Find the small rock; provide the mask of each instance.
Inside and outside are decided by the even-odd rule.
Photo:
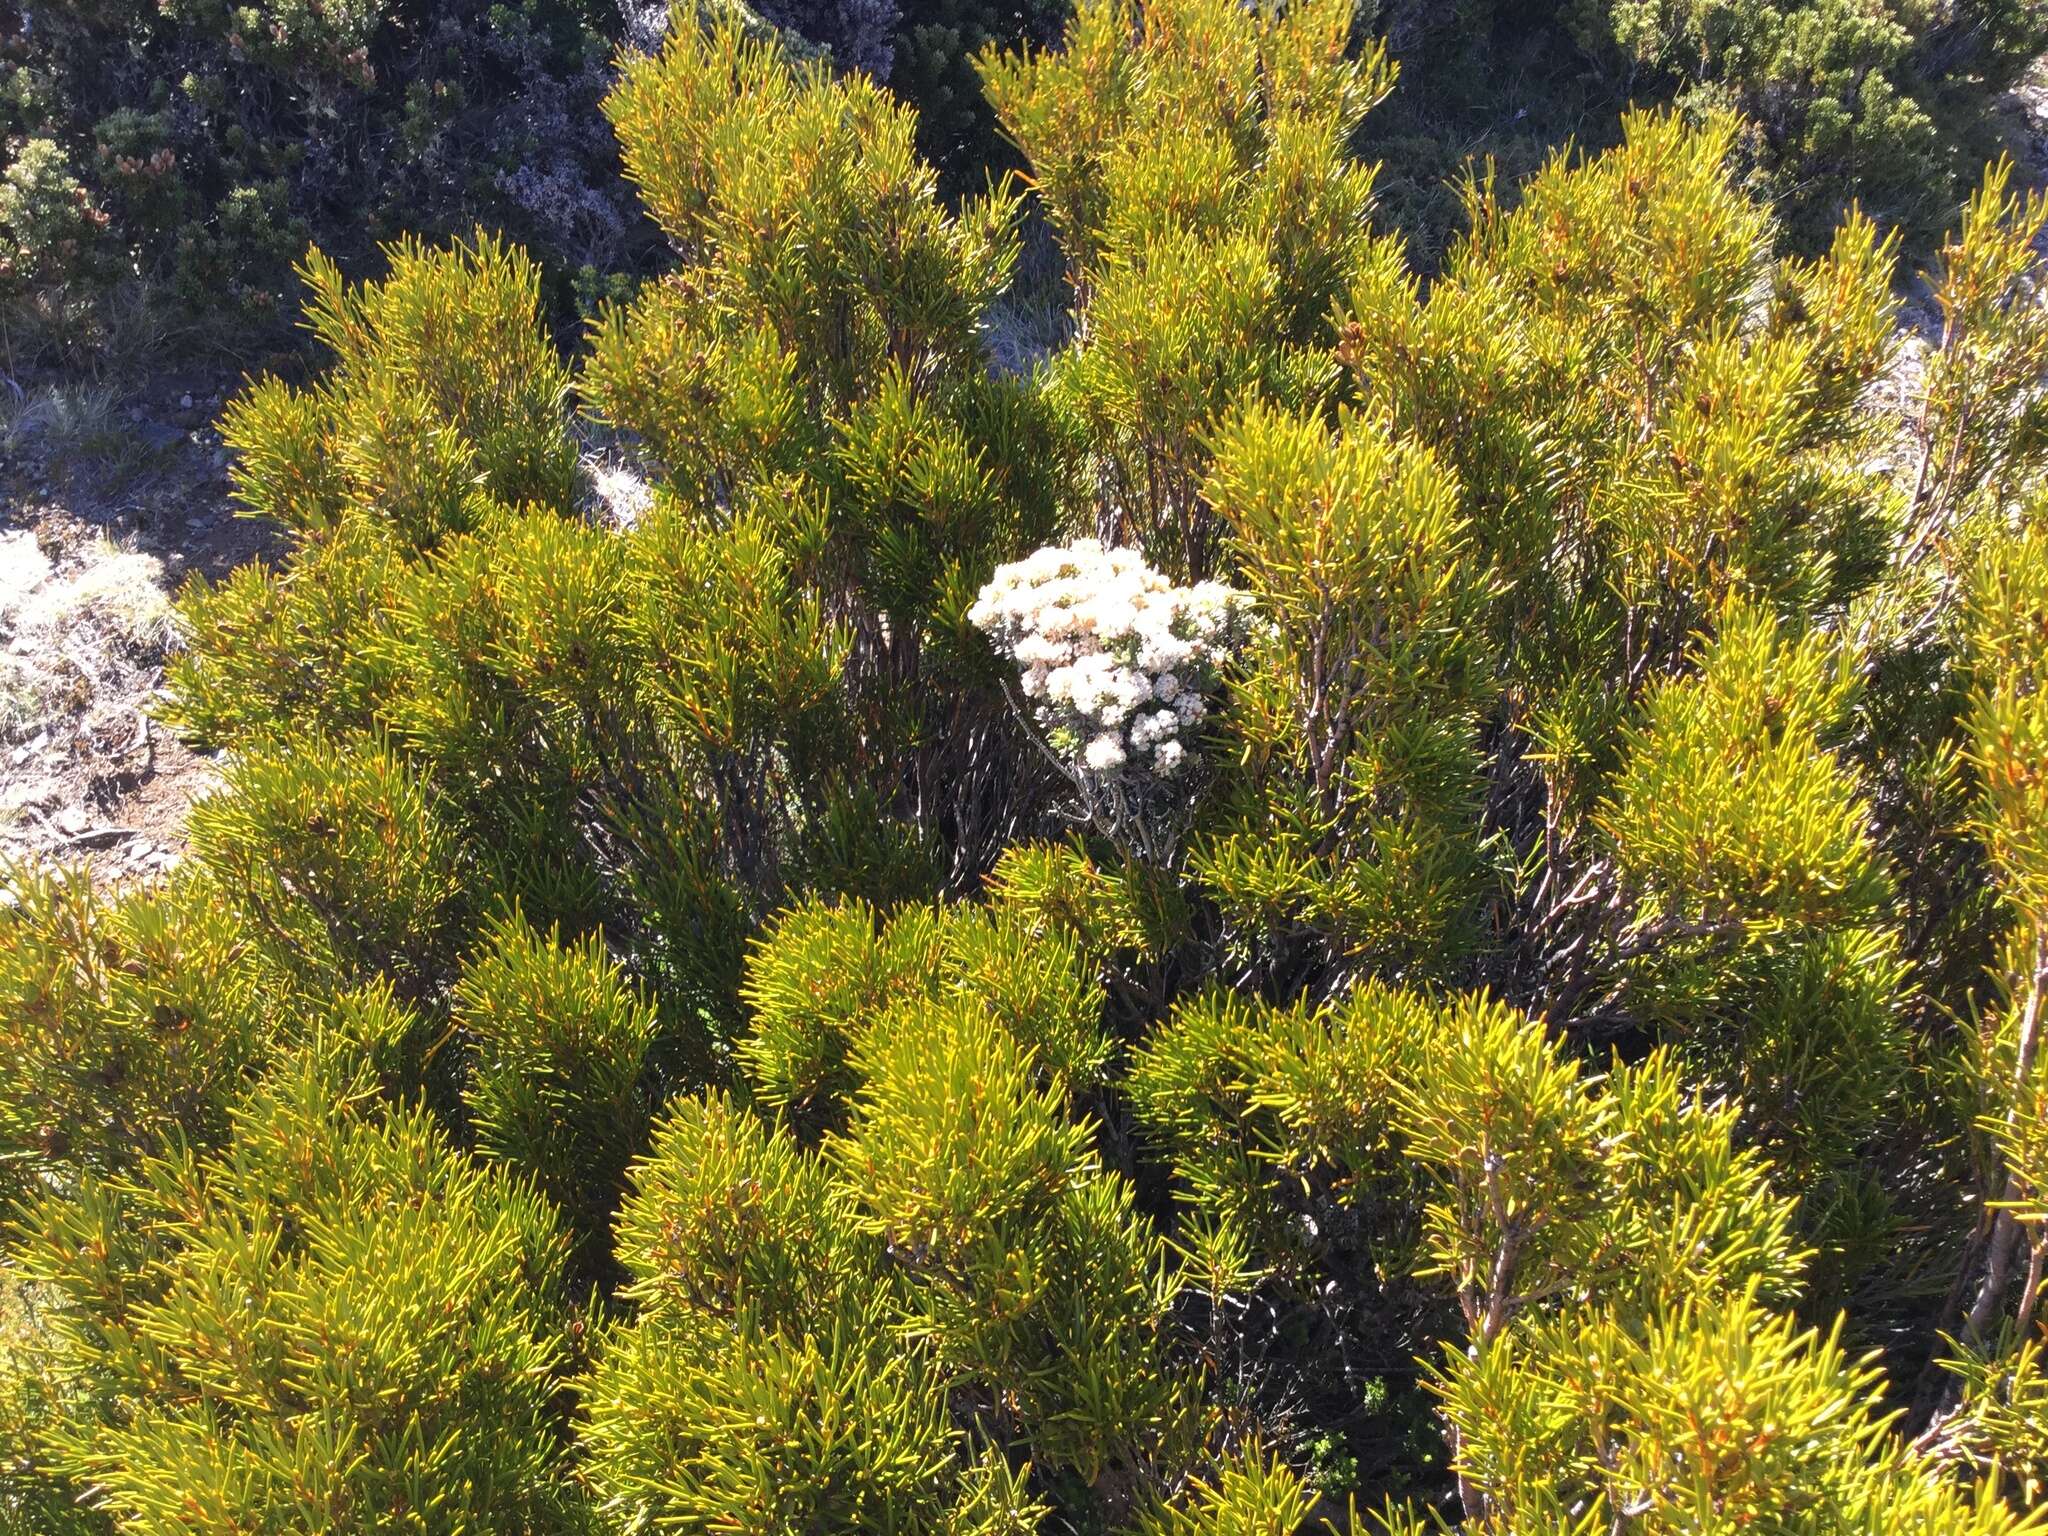
[[[195,405],[194,398],[190,393],[185,393],[180,398],[180,409],[191,410]]]
[[[25,529],[0,534],[0,612],[9,609],[23,600],[48,577],[51,571],[50,561],[41,551],[33,534]]]
[[[85,832],[89,820],[81,807],[65,807],[57,815],[56,822],[60,830],[69,835],[74,836]]]

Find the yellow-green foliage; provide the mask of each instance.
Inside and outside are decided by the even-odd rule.
[[[569,498],[573,453],[565,432],[535,428],[554,417],[568,380],[535,324],[539,277],[523,253],[481,234],[472,245],[444,255],[411,243],[392,247],[389,276],[375,286],[349,288],[335,265],[315,252],[302,271],[309,290],[306,324],[335,357],[332,370],[304,394],[276,381],[261,382],[232,405],[224,423],[224,439],[240,450],[237,492],[240,500],[302,533],[333,523],[352,500],[374,502],[403,536],[422,547],[473,524],[480,496],[508,505],[529,501],[562,506]]]
[[[1194,1377],[1173,1367],[1169,1310],[1175,1287],[1163,1242],[1134,1208],[1129,1184],[1099,1164],[1093,1127],[1071,1114],[1059,1086],[1040,1086],[1033,1050],[978,998],[928,914],[913,907],[879,936],[864,907],[798,911],[756,951],[747,988],[765,1028],[784,1036],[804,1018],[839,1035],[850,1096],[845,1123],[814,1150],[721,1096],[682,1104],[660,1129],[619,1218],[619,1254],[640,1319],[614,1339],[590,1391],[600,1485],[614,1505],[686,1529],[712,1520],[711,1508],[791,1466],[814,1469],[782,1483],[783,1508],[837,1508],[841,1484],[902,1505],[894,1520],[969,1520],[1026,1519],[1028,1499],[1000,1464],[977,1459],[930,1409],[939,1381],[962,1399],[976,1433],[1102,1482],[1186,1453],[1182,1423]],[[753,1449],[705,1435],[740,1411],[775,1437]],[[759,1071],[787,1060],[757,1048],[742,1051]]]
[[[1697,675],[1656,685],[1644,702],[1642,722],[1627,732],[1612,799],[1596,818],[1613,843],[1624,874],[1643,892],[1647,910],[1709,922],[1734,913],[1750,924],[1827,922],[1872,917],[1888,894],[1883,872],[1863,831],[1865,813],[1848,772],[1824,751],[1853,707],[1855,682],[1845,656],[1822,635],[1788,640],[1766,614],[1736,608],[1724,614]]]
[[[719,1093],[681,1100],[656,1131],[652,1149],[632,1170],[633,1193],[621,1209],[617,1226],[619,1260],[633,1278],[627,1292],[646,1318],[692,1311],[710,1319],[731,1319],[743,1313],[768,1330],[808,1331],[855,1305],[881,1281],[881,1249],[858,1231],[848,1199],[819,1159],[804,1152],[785,1131]]]
[[[469,1160],[423,1112],[378,1109],[368,1080],[342,1053],[301,1056],[241,1102],[227,1148],[202,1160],[183,1153],[43,1199],[23,1211],[18,1263],[53,1298],[45,1327],[59,1376],[78,1385],[40,1432],[52,1462],[125,1530],[339,1529],[384,1523],[419,1531],[571,1529],[559,1397],[569,1317],[558,1283],[565,1246],[552,1211],[528,1186]]]
[[[226,1131],[224,1106],[293,1028],[280,1014],[282,975],[209,889],[190,879],[111,900],[97,896],[86,875],[23,870],[12,875],[11,901],[0,917],[0,1193],[12,1200],[41,1184],[68,1189],[84,1173],[114,1174],[179,1141],[214,1145]]]
[[[1421,1533],[2039,1532],[2048,1254],[2048,620],[2037,207],[1994,171],[1934,279],[1947,327],[1921,372],[1894,375],[1893,238],[1851,217],[1822,258],[1778,258],[1774,212],[1742,194],[1732,122],[1633,115],[1617,148],[1467,194],[1471,225],[1428,285],[1370,224],[1372,175],[1350,146],[1389,72],[1350,4],[1086,0],[1060,48],[983,64],[1031,182],[947,206],[904,106],[726,19],[679,18],[658,54],[625,60],[610,116],[675,269],[599,315],[573,368],[539,329],[534,273],[500,241],[391,250],[388,276],[351,286],[318,256],[305,269],[333,366],[304,387],[253,384],[229,420],[243,501],[287,530],[280,563],[187,593],[172,710],[191,737],[227,751],[222,788],[192,808],[189,867],[156,891],[106,897],[37,869],[10,873],[0,924],[0,1432],[0,1526],[138,1532],[844,1532]],[[996,343],[1028,195],[1062,247],[1071,331],[1028,368]],[[1050,543],[1100,591],[1048,582],[1001,652],[970,616],[994,571]],[[1026,713],[1056,682],[1076,718],[1172,734],[1181,757],[1097,762]],[[1088,775],[1133,774],[1130,815],[1090,822]],[[1144,626],[1116,620],[1160,584],[1214,582]],[[572,410],[608,431],[589,484]]]
[[[196,805],[190,823],[192,846],[250,932],[301,973],[319,974],[323,966],[352,984],[382,974],[410,991],[429,986],[454,941],[453,926],[465,889],[455,841],[436,809],[431,789],[409,765],[378,743],[307,741],[290,750],[253,751],[235,761],[223,790]]]
[[[1265,620],[1233,695],[1233,732],[1244,744],[1227,793],[1233,811],[1197,849],[1193,866],[1221,906],[1251,936],[1307,920],[1342,954],[1369,958],[1391,975],[1440,968],[1462,945],[1477,860],[1478,724],[1494,692],[1486,634],[1492,576],[1463,519],[1457,482],[1423,447],[1395,439],[1367,417],[1344,415],[1335,431],[1313,417],[1248,406],[1218,430],[1206,496],[1226,525],[1229,555]]]
[[[463,1096],[479,1150],[521,1169],[586,1235],[601,1241],[648,1118],[645,1092],[646,1058],[659,1030],[654,1010],[612,966],[595,934],[565,947],[558,932],[544,937],[516,917],[493,925],[455,986],[450,1018],[472,1053]]]
[[[1254,10],[1215,0],[1160,9],[1111,0],[1078,4],[1062,50],[982,60],[983,79],[1006,132],[1022,148],[1075,287],[1081,342],[1057,360],[1048,390],[1084,434],[1091,466],[1106,495],[1095,522],[1179,576],[1207,576],[1216,567],[1218,523],[1202,499],[1209,436],[1231,404],[1247,392],[1307,403],[1323,395],[1330,373],[1324,315],[1373,247],[1367,224],[1374,172],[1344,154],[1349,137],[1392,82],[1381,48],[1350,54],[1353,8],[1344,0]]]
[[[1840,603],[1875,572],[1883,488],[1859,453],[1873,426],[1857,412],[1858,397],[1888,357],[1892,302],[1884,287],[1894,248],[1858,219],[1845,223],[1821,263],[1771,262],[1769,214],[1727,193],[1728,122],[1689,131],[1678,119],[1634,115],[1618,148],[1584,165],[1560,156],[1526,186],[1512,212],[1484,185],[1468,199],[1473,227],[1421,304],[1397,263],[1375,262],[1354,285],[1341,328],[1344,357],[1370,399],[1435,449],[1460,479],[1476,535],[1503,577],[1501,623],[1511,674],[1542,700],[1591,671],[1634,687],[1671,657],[1732,592],[1810,612]]]
[[[737,1050],[761,1099],[802,1118],[828,1116],[863,1075],[854,1058],[860,1043],[879,1019],[934,1003],[955,1006],[998,1027],[1020,1046],[1033,1052],[1036,1069],[1061,1089],[1081,1089],[1099,1080],[1108,1052],[1099,1024],[1101,1000],[1094,984],[1082,975],[1079,952],[1058,932],[1035,931],[1006,910],[905,908],[884,924],[864,902],[833,907],[805,904],[779,916],[752,954],[741,991],[753,1014],[751,1031]]]
[[[2027,1529],[2034,1523],[1992,1498],[1977,1503],[1897,1445],[1872,1401],[1881,1378],[1848,1356],[1838,1336],[1818,1334],[1738,1293],[1677,1303],[1638,1333],[1601,1317],[1557,1321],[1504,1336],[1448,1366],[1439,1385],[1469,1483],[1486,1512],[1469,1526],[1480,1532],[1566,1531],[1625,1518],[1644,1532],[1670,1533],[1766,1527],[1799,1532],[1939,1531],[1981,1536]]]

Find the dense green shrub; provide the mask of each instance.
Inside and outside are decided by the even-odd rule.
[[[615,1342],[590,1379],[592,1483],[625,1529],[767,1532],[852,1529],[989,1536],[1033,1531],[1043,1510],[1032,1501],[1020,1477],[994,1456],[963,1465],[957,1458],[958,1436],[947,1421],[943,1385],[919,1354],[886,1335],[877,1320],[823,1320],[802,1338],[739,1327],[645,1320]]]
[[[751,1030],[737,1050],[761,1101],[789,1112],[798,1122],[831,1120],[861,1076],[855,1058],[869,1026],[899,1010],[936,1002],[964,1007],[997,1026],[1031,1054],[1035,1072],[1063,1091],[1080,1091],[1099,1083],[1110,1050],[1099,1025],[1103,1006],[1095,984],[1083,976],[1079,952],[1059,931],[1045,932],[1011,912],[969,908],[902,908],[884,924],[864,903],[829,908],[807,903],[781,914],[753,956],[741,991],[752,1012]]]
[[[1853,217],[1818,259],[1779,257],[1776,216],[1743,194],[1737,125],[1634,114],[1618,146],[1467,197],[1470,229],[1423,285],[1351,148],[1388,71],[1346,0],[1254,12],[1224,0],[1085,0],[1060,51],[984,63],[1064,265],[1073,332],[1021,373],[994,333],[1019,245],[1020,192],[945,205],[902,106],[727,19],[687,25],[625,67],[609,115],[676,270],[603,309],[574,368],[546,345],[540,271],[499,239],[392,246],[381,281],[306,263],[329,370],[306,387],[253,383],[228,419],[243,502],[284,530],[278,566],[190,588],[172,684],[180,727],[229,754],[222,788],[193,809],[190,868],[159,890],[112,899],[25,869],[0,920],[0,1166],[13,1207],[0,1277],[0,1520],[116,1530],[1253,1531],[1811,1533],[2040,1531],[2048,1215],[2048,721],[2040,201],[1993,171],[1931,278],[1945,329],[1917,375],[1896,378],[1894,238]],[[572,409],[602,421],[639,494],[595,496],[578,474]]]
[[[16,1261],[53,1299],[42,1347],[54,1351],[59,1377],[77,1383],[37,1430],[51,1463],[121,1530],[545,1530],[583,1528],[565,1473],[560,1377],[568,1361],[560,1227],[545,1202],[518,1181],[468,1161],[423,1112],[378,1109],[365,1074],[345,1049],[299,1056],[241,1102],[227,1148],[203,1160],[182,1153],[26,1207]]]
[[[432,5],[416,0],[118,3],[28,5],[0,55],[0,295],[22,340],[105,344],[111,320],[151,314],[154,334],[186,335],[195,316],[221,342],[253,320],[280,341],[292,306],[291,266],[313,239],[351,269],[370,263],[378,243],[411,233],[441,240],[481,222],[513,233],[547,269],[551,317],[590,313],[660,265],[593,108],[638,50],[659,50],[667,27],[660,0],[528,0]],[[1851,204],[1931,238],[1993,131],[1992,106],[2048,42],[2048,11],[2036,0],[1852,4],[1845,0],[1581,0],[1537,4],[1383,2],[1338,19],[1337,45],[1400,64],[1400,92],[1387,128],[1370,131],[1392,161],[1390,222],[1414,237],[1422,265],[1433,269],[1462,220],[1452,183],[1484,156],[1526,173],[1565,140],[1606,147],[1628,102],[1675,102],[1697,120],[1723,112],[1741,115],[1740,155],[1751,187],[1777,202],[1790,240],[1818,250]],[[686,12],[726,16],[827,70],[871,78],[917,111],[916,146],[959,195],[1027,166],[1044,187],[1064,175],[1006,73],[983,85],[988,61],[1022,52],[1054,60],[1074,7],[1065,0],[999,5],[983,0],[701,0]],[[1151,68],[1130,77],[1155,115],[1179,87]],[[1208,160],[1195,178],[1222,196],[1235,184]],[[1356,131],[1356,96],[1327,127]],[[109,293],[141,289],[148,303],[108,303]],[[1263,290],[1241,267],[1246,304]],[[1374,66],[1375,94],[1394,82]]]
[[[1056,45],[1071,9],[1065,0],[1031,0],[1027,3],[998,4],[985,0],[899,0],[888,82],[897,95],[916,108],[919,151],[955,183],[972,191],[989,173],[1011,168],[1016,156],[1005,143],[975,67],[976,58],[986,52]]]
[[[0,1109],[0,1188],[11,1201],[40,1184],[69,1189],[81,1175],[125,1172],[141,1156],[179,1144],[215,1145],[226,1132],[225,1106],[291,1032],[279,1017],[287,991],[282,971],[232,918],[214,890],[190,878],[109,901],[97,895],[85,876],[26,869],[11,876],[12,903],[0,916],[0,1046],[5,1062]]]
[[[463,1093],[479,1149],[524,1171],[587,1238],[602,1244],[623,1185],[626,1166],[641,1146],[650,1116],[646,1102],[647,1054],[658,1033],[654,1011],[619,975],[594,935],[573,946],[562,945],[558,934],[542,937],[516,918],[493,926],[456,985],[451,1018],[475,1054]]]
[[[410,996],[423,993],[448,955],[463,887],[454,844],[428,790],[404,762],[374,743],[308,744],[301,750],[248,754],[235,762],[227,791],[195,806],[190,828],[194,850],[221,881],[227,898],[248,928],[312,975],[336,974],[354,984],[386,977]]]
[[[1973,116],[2024,72],[2048,41],[2048,11],[2028,0],[1979,0],[1956,6],[1811,4],[1672,4],[1623,2],[1575,6],[1569,23],[1588,48],[1620,55],[1638,80],[1669,80],[1688,109],[1740,111],[1752,124],[1746,151],[1795,232],[1809,241],[1822,237],[1851,201],[1884,218],[1929,228],[1947,217],[1967,152],[1991,139]]]
[[[11,145],[0,210],[7,236],[8,297],[40,313],[42,333],[73,344],[106,342],[105,318],[134,308],[98,302],[113,288],[140,286],[160,332],[190,320],[264,328],[281,339],[292,309],[291,265],[317,237],[353,260],[408,230],[446,236],[479,217],[518,231],[563,281],[581,265],[617,263],[639,240],[617,181],[615,156],[592,117],[623,17],[613,5],[567,0],[447,6],[395,0],[134,3],[32,4],[21,7],[0,60],[0,132]],[[148,345],[148,336],[123,333],[115,342]]]

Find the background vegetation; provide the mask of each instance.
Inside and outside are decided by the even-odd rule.
[[[542,265],[548,315],[566,340],[602,296],[665,265],[660,241],[640,213],[597,112],[619,47],[650,47],[667,23],[656,0],[257,0],[101,0],[85,5],[27,2],[0,16],[0,291],[12,368],[51,356],[227,355],[246,367],[289,338],[298,300],[292,269],[312,240],[355,275],[375,270],[378,245],[402,234],[457,238],[479,223],[515,237]],[[1922,245],[1934,239],[1995,142],[1986,109],[2048,44],[2048,11],[2035,0],[1789,0],[1781,5],[1699,0],[1465,0],[1445,6],[1389,0],[1359,8],[1352,43],[1378,42],[1403,69],[1393,104],[1362,131],[1361,151],[1389,166],[1379,220],[1409,235],[1417,262],[1433,270],[1460,222],[1452,182],[1477,161],[1497,159],[1511,188],[1563,142],[1608,148],[1628,103],[1674,103],[1695,121],[1724,109],[1744,116],[1737,169],[1749,188],[1777,203],[1784,242],[1817,253],[1852,201]],[[1024,166],[984,93],[974,60],[981,51],[1054,44],[1070,15],[1065,0],[772,0],[757,10],[719,0],[754,28],[779,28],[787,44],[883,82],[918,112],[917,143],[952,201]]]

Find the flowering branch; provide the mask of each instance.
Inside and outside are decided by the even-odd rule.
[[[968,616],[1019,669],[1020,715],[1075,788],[1084,818],[1152,863],[1169,859],[1190,794],[1184,780],[1194,763],[1196,735],[1221,684],[1222,668],[1245,641],[1251,618],[1250,596],[1217,581],[1177,588],[1133,552],[1085,538],[1064,546],[1049,546],[995,571]]]

